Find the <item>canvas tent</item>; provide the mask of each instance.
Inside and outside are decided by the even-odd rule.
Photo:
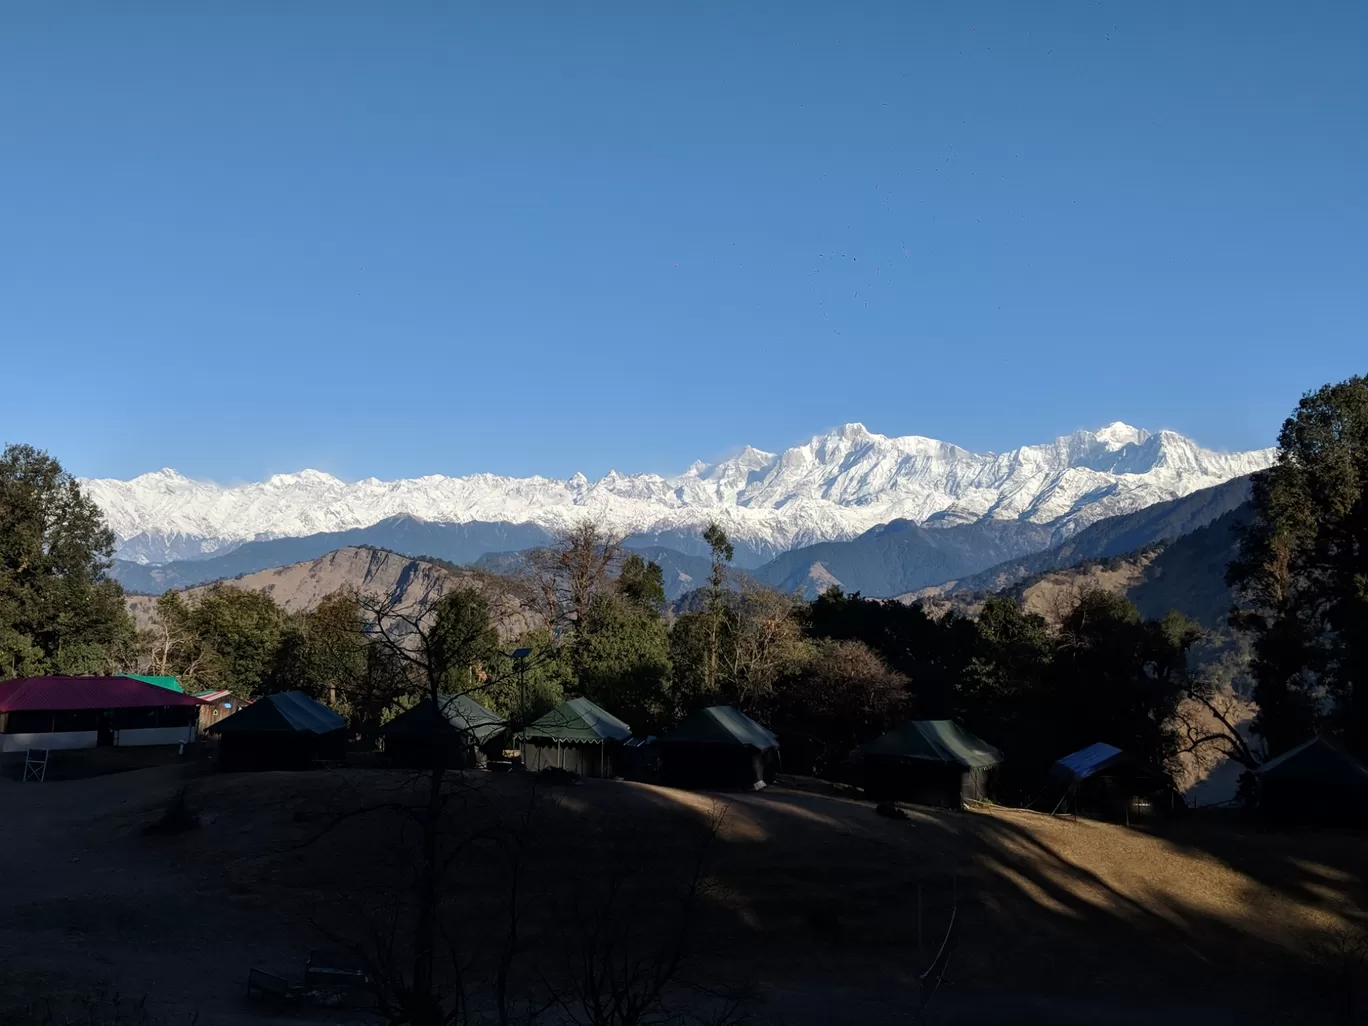
[[[21,678],[0,683],[0,751],[48,750],[169,745],[194,742],[200,705],[197,698],[125,676],[52,677]]]
[[[265,769],[303,769],[320,760],[341,760],[344,756],[348,722],[337,713],[299,691],[289,691],[264,696],[208,728],[220,736],[219,765],[226,770]]]
[[[1168,775],[1148,765],[1115,746],[1104,743],[1097,743],[1058,759],[1051,768],[1051,776],[1066,788],[1055,809],[1067,805],[1075,814],[1080,813],[1095,818],[1129,822],[1132,806],[1136,798],[1157,799],[1164,795],[1172,805],[1176,792]]]
[[[480,764],[482,747],[503,733],[505,725],[501,718],[466,695],[440,696],[436,704],[428,697],[381,727],[380,735],[385,739],[385,753],[397,765],[417,768],[432,767],[435,755],[440,755],[444,766],[451,768],[467,768]]]
[[[1337,742],[1323,737],[1316,737],[1267,762],[1255,771],[1259,787],[1259,802],[1261,810],[1272,819],[1288,822],[1357,825],[1368,823],[1368,767]]]
[[[529,772],[558,767],[584,776],[612,778],[619,775],[620,748],[631,736],[631,729],[626,723],[602,709],[587,698],[579,697],[564,702],[525,728],[521,734],[523,765]]]
[[[950,720],[917,720],[908,722],[855,750],[852,757],[858,767],[865,792],[875,798],[898,799],[926,805],[959,808],[965,801],[985,798],[990,773],[1003,759],[1001,752]]]
[[[726,706],[715,706],[700,710],[660,737],[661,773],[665,782],[673,786],[688,787],[758,789],[773,781],[778,770],[779,739],[766,728],[734,708]]]

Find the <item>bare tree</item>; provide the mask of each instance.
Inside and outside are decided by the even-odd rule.
[[[492,682],[488,666],[499,650],[499,638],[491,622],[488,602],[477,590],[461,588],[445,593],[434,602],[421,601],[401,610],[394,599],[369,599],[362,602],[369,616],[365,626],[370,642],[405,667],[419,694],[440,710],[444,701],[456,695],[476,693]],[[448,805],[461,791],[459,774],[450,788],[444,745],[432,744],[432,766],[425,771],[420,802],[402,809],[418,825],[419,839],[412,905],[411,967],[406,975],[396,974],[380,992],[390,1022],[420,1026],[447,1026],[460,1020],[464,1011],[460,993],[438,985],[436,957],[444,929],[438,913],[442,904],[441,883],[459,851],[483,835],[462,837],[452,851],[444,851],[444,822]],[[391,943],[384,950],[395,951]]]
[[[148,667],[150,673],[159,676],[179,676],[185,684],[193,681],[205,657],[205,652],[190,622],[190,612],[179,592],[169,591],[158,597],[150,626],[139,634],[140,647],[149,660]]]
[[[779,679],[807,657],[801,625],[797,620],[797,601],[771,588],[747,583],[730,616],[728,628],[719,642],[719,683],[743,707],[752,708],[769,697]]]
[[[622,538],[595,521],[586,519],[560,533],[552,544],[532,551],[525,556],[524,566],[534,609],[559,638],[584,621],[593,597],[602,590],[616,573],[623,555]]]

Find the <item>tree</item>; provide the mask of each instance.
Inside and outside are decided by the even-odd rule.
[[[573,649],[572,663],[579,689],[586,697],[611,710],[640,730],[663,723],[669,708],[668,683],[671,668],[669,635],[658,613],[642,606],[620,594],[601,594],[592,601]]]
[[[622,561],[616,584],[618,594],[637,607],[659,614],[665,607],[666,597],[661,566],[653,561],[649,562],[637,553],[630,553]]]
[[[807,630],[810,637],[861,641],[880,655],[886,665],[907,677],[913,716],[924,719],[939,719],[957,715],[956,692],[961,685],[966,665],[977,650],[977,628],[973,621],[950,613],[936,620],[918,604],[908,604],[895,600],[872,600],[830,589],[807,607]]]
[[[54,672],[67,674],[108,673],[131,667],[135,656],[135,629],[119,585],[107,576],[115,541],[97,505],[82,492],[77,482],[47,453],[24,444],[8,445],[0,456],[0,675],[19,676]]]
[[[1163,771],[1177,750],[1171,726],[1179,702],[1188,690],[1187,654],[1202,632],[1176,612],[1161,621],[1145,621],[1132,603],[1120,596],[1100,590],[1084,591],[1073,611],[1065,618],[1055,645],[1048,688],[1043,701],[1042,737],[1054,741],[1054,757],[1098,741],[1110,743]]]
[[[1228,579],[1238,594],[1232,623],[1253,637],[1255,698],[1260,710],[1253,727],[1267,742],[1270,755],[1277,755],[1313,734],[1319,724],[1339,733],[1361,754],[1368,752],[1368,377],[1360,376],[1307,393],[1281,428],[1276,465],[1253,478],[1254,521],[1241,537],[1239,557],[1229,567]]]
[[[199,644],[207,650],[206,659],[211,668],[203,675],[214,685],[242,695],[256,697],[270,690],[272,669],[279,666],[281,641],[286,629],[287,621],[284,612],[268,594],[219,583],[211,586],[190,610],[190,625]],[[290,680],[277,678],[277,683],[290,684]]]
[[[813,644],[802,661],[792,664],[784,678],[779,681],[770,700],[767,720],[777,726],[785,740],[785,765],[801,759],[810,771],[825,775],[835,769],[857,745],[877,737],[906,717],[909,702],[905,677],[889,669],[872,649],[858,641],[825,639]]]
[[[481,689],[481,701],[491,710],[501,715],[514,727],[532,722],[562,702],[567,692],[573,693],[577,687],[569,651],[556,646],[550,629],[543,626],[525,632],[507,644],[510,649],[529,649],[531,653],[520,662],[502,654],[493,658],[490,664],[493,670]]]
[[[605,530],[592,520],[585,520],[561,533],[552,544],[528,553],[524,563],[529,582],[533,605],[543,621],[550,625],[558,642],[569,639],[587,614],[592,598],[607,587],[622,559],[622,538]]]
[[[728,565],[734,557],[734,548],[719,523],[710,522],[702,536],[711,549],[711,569],[708,581],[708,600],[707,605],[709,640],[705,686],[707,691],[716,693],[718,686],[719,639],[726,613],[724,593]]]
[[[434,602],[422,600],[401,608],[397,597],[363,600],[368,640],[404,668],[420,696],[439,707],[446,697],[477,694],[499,683],[497,669],[503,661],[498,633],[491,620],[489,601],[475,588],[461,587],[445,593]],[[383,1011],[392,1022],[423,1026],[450,1026],[462,1013],[459,998],[450,1001],[438,981],[437,954],[440,942],[449,936],[443,917],[442,879],[453,864],[455,853],[443,850],[450,839],[444,826],[447,806],[461,790],[459,777],[452,783],[441,744],[433,744],[433,764],[424,774],[424,794],[420,805],[403,809],[418,822],[420,836],[413,890],[412,963],[407,975],[387,977]]]
[[[195,690],[194,683],[206,671],[213,676],[206,665],[206,651],[194,629],[191,611],[180,592],[171,590],[158,597],[149,627],[140,633],[139,640],[144,654],[149,661],[148,670],[152,675],[177,677],[188,690]]]
[[[995,744],[1004,745],[1010,740],[1047,736],[1040,721],[1043,707],[1040,697],[1049,683],[1054,643],[1043,616],[1026,613],[1014,600],[996,597],[986,600],[974,625],[975,633],[970,654],[955,691],[954,715],[974,724],[978,734]]]
[[[717,641],[720,651],[718,687],[727,700],[745,710],[755,710],[766,702],[780,678],[807,658],[795,599],[772,588],[747,584],[738,600],[734,600],[723,610],[721,634]]]

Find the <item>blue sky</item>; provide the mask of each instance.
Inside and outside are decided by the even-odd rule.
[[[1116,420],[1181,431],[1219,449],[1268,445],[1302,390],[1368,370],[1368,61],[1368,4],[1195,3],[992,3],[272,4],[242,3],[6,4],[0,20],[0,439],[44,445],[80,475],[127,476],[165,466],[227,482],[313,466],[342,476],[674,470],[746,443],[776,449],[848,420],[886,434],[931,434],[975,449],[1001,449]]]

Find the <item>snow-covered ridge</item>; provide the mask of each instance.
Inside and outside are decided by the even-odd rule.
[[[505,521],[557,529],[589,516],[623,533],[695,528],[715,519],[737,538],[780,550],[821,541],[847,539],[895,518],[945,525],[986,518],[1019,519],[1055,526],[1061,538],[1103,517],[1125,513],[1262,469],[1273,462],[1275,449],[1227,454],[1207,450],[1171,431],[1154,434],[1116,422],[1095,432],[1083,431],[1005,453],[973,453],[944,442],[918,436],[886,437],[851,423],[777,455],[748,447],[734,457],[712,465],[698,462],[678,476],[608,474],[595,482],[579,474],[568,479],[512,478],[489,474],[382,481],[374,478],[348,483],[314,470],[275,475],[263,482],[227,487],[189,479],[168,468],[127,481],[94,478],[81,483],[106,514],[123,558],[156,561],[222,552],[253,539],[300,536],[365,527],[401,513],[440,522]]]

